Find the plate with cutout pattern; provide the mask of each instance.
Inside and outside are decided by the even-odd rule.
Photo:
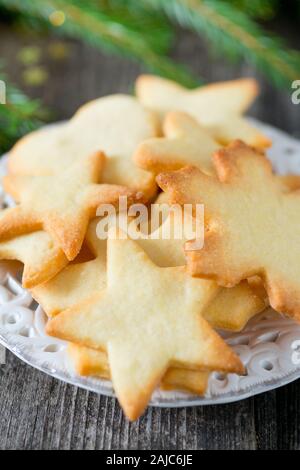
[[[150,405],[165,407],[179,407],[233,402],[273,389],[300,378],[300,326],[290,319],[275,312],[270,308],[252,319],[241,333],[220,332],[224,339],[238,354],[246,367],[247,375],[241,377],[234,374],[223,375],[216,373],[211,374],[206,395],[201,397],[181,392],[155,390]],[[29,292],[21,286],[20,278],[21,272],[19,266],[13,266],[7,263],[0,263],[0,343],[26,363],[58,379],[82,388],[104,395],[113,396],[112,385],[110,381],[92,377],[81,377],[76,374],[66,352],[67,343],[63,341],[47,336],[45,332],[46,316],[41,308],[32,298]],[[273,140],[273,146],[268,153],[276,172],[280,174],[292,173],[300,174],[300,141],[270,126],[252,119],[250,120]],[[0,189],[0,202],[3,207],[12,205],[13,201]],[[4,156],[0,162],[0,174],[6,174],[6,160]]]

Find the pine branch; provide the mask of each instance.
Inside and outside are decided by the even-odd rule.
[[[0,126],[1,130],[0,135],[0,154],[8,150],[15,141],[29,132],[38,128],[42,124],[42,120],[45,115],[45,111],[42,110],[39,101],[30,99],[17,88],[8,83],[7,77],[2,73],[0,73],[0,79],[4,81],[6,85],[6,104],[0,104]]]
[[[265,20],[269,20],[269,19],[273,18],[278,10],[279,5],[278,4],[278,0],[225,0],[226,2],[244,12],[247,12],[247,14],[254,18]]]
[[[52,24],[48,21],[53,12],[60,10],[65,13],[65,21],[59,27],[51,27],[57,32],[73,38],[79,38],[97,47],[107,49],[111,52],[118,53],[131,57],[145,64],[147,68],[166,77],[177,81],[187,86],[194,86],[197,82],[183,66],[177,64],[164,54],[166,46],[162,44],[162,40],[155,39],[156,34],[160,39],[159,30],[154,30],[152,26],[147,28],[147,14],[144,18],[144,24],[132,20],[119,9],[119,13],[115,11],[109,6],[110,2],[74,0],[65,1],[61,0],[0,0],[0,5],[10,11],[21,14],[23,18],[38,20],[49,28]],[[109,9],[95,7],[106,3]],[[165,19],[160,19],[160,25],[167,25]],[[159,18],[156,14],[152,12],[152,18]]]
[[[164,11],[172,21],[199,34],[204,34],[214,45],[216,50],[221,54],[225,53],[232,59],[241,59],[245,58],[250,62],[255,65],[278,86],[290,86],[291,82],[300,77],[300,56],[299,52],[287,49],[281,40],[267,33],[244,13],[231,5],[220,0],[167,0],[141,0],[159,11]]]

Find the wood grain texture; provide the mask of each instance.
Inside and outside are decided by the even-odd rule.
[[[43,374],[24,364],[8,352],[6,365],[0,367],[0,449],[162,449],[300,449],[300,381],[294,383],[275,391],[233,404],[192,408],[170,409],[149,408],[145,415],[135,423],[129,423],[124,417],[116,400],[97,395],[65,384]],[[139,66],[123,59],[108,57],[81,44],[70,42],[71,55],[67,60],[59,62],[50,59],[47,50],[53,39],[39,39],[21,36],[3,29],[0,34],[0,57],[7,57],[10,75],[22,86],[22,65],[13,59],[22,45],[36,43],[43,49],[43,62],[49,73],[49,80],[43,87],[27,90],[31,95],[39,97],[57,112],[55,119],[68,118],[80,104],[95,97],[116,92],[131,92],[134,79],[141,70]],[[206,45],[187,33],[179,39],[174,55],[189,64],[194,72],[209,80],[220,80],[249,75],[259,76],[262,88],[262,95],[251,111],[252,115],[277,126],[299,137],[300,106],[292,105],[289,93],[279,92],[271,87],[252,69],[247,65],[232,67],[222,61],[212,62],[208,55]]]

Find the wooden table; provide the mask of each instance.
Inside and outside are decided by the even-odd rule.
[[[0,367],[0,449],[153,449],[300,449],[300,380],[277,390],[233,404],[192,408],[170,409],[149,408],[145,415],[137,422],[129,423],[124,417],[116,400],[75,388],[45,375],[26,365],[8,352],[6,365]],[[108,57],[92,49],[77,43],[70,43],[70,56],[64,61],[53,61],[48,54],[48,46],[54,39],[35,39],[3,30],[0,34],[0,57],[7,57],[9,73],[21,85],[24,68],[16,58],[17,52],[23,44],[38,44],[43,50],[43,63],[49,72],[49,80],[43,87],[26,89],[34,96],[38,96],[55,111],[57,119],[69,117],[81,103],[98,96],[118,92],[131,92],[134,79],[141,70],[137,65],[123,59]],[[263,93],[250,114],[300,137],[300,106],[291,105],[290,93],[280,92],[272,88],[250,67],[245,65],[233,67],[222,61],[212,63],[207,54],[205,44],[187,34],[182,36],[174,55],[190,64],[194,71],[208,80],[219,80],[250,75],[259,77]]]

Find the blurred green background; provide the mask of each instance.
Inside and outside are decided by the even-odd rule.
[[[270,85],[290,90],[292,81],[300,78],[300,0],[68,0],[0,0],[0,78],[7,84],[7,105],[0,105],[0,152],[4,152],[22,135],[48,121],[70,116],[74,109],[74,89],[70,90],[67,80],[68,68],[80,76],[87,60],[84,55],[78,55],[78,43],[88,44],[89,48],[84,51],[95,61],[95,73],[91,73],[91,80],[101,80],[101,71],[97,65],[97,54],[104,54],[108,57],[122,56],[128,65],[128,75],[131,69],[152,72],[172,79],[188,87],[193,87],[213,79],[218,79],[218,71],[221,66],[224,77],[224,63],[228,68],[228,78],[234,78],[235,64],[243,63]],[[95,88],[86,83],[86,92],[79,92],[87,101],[95,96],[88,91]],[[111,68],[113,62],[103,59],[100,66]],[[128,79],[122,91],[133,92],[127,87]],[[77,77],[72,77],[73,88]],[[78,78],[77,87],[83,87]],[[112,92],[108,82],[107,93]],[[111,74],[119,73],[112,68]],[[194,60],[190,59],[194,49]]]

